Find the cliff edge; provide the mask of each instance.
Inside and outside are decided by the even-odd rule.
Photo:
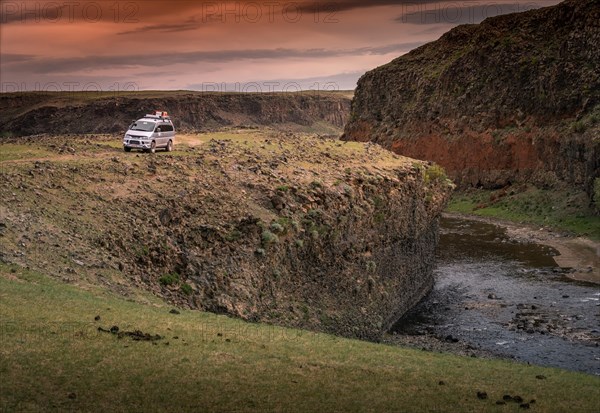
[[[109,136],[39,136],[15,138],[1,145],[0,260],[35,269],[67,282],[105,286],[128,297],[137,289],[148,290],[179,306],[232,315],[245,319],[313,329],[354,337],[376,339],[433,287],[432,272],[439,216],[453,187],[439,167],[393,154],[376,145],[326,139],[318,136],[244,129],[210,134],[179,135],[174,152],[151,155],[122,152],[119,141]]]
[[[400,154],[441,164],[460,186],[496,188],[516,182],[531,182],[546,187],[562,182],[577,185],[592,195],[594,179],[600,175],[600,28],[600,2],[592,0],[569,0],[552,7],[490,18],[477,25],[459,25],[440,38],[365,74],[359,81],[343,140],[374,141]]]

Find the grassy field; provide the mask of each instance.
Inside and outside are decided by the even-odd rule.
[[[576,189],[548,190],[539,189],[532,186],[528,186],[519,189],[494,191],[486,190],[474,190],[454,193],[447,210],[452,212],[504,219],[509,221],[529,223],[551,227],[589,237],[596,240],[600,240],[600,216],[594,214],[588,205],[589,201],[587,197],[583,192]]]
[[[66,285],[22,268],[1,264],[0,269],[0,314],[2,322],[0,353],[0,411],[132,411],[325,412],[522,412],[519,403],[496,404],[504,395],[521,396],[534,412],[595,412],[600,402],[600,378],[587,375],[496,360],[466,358],[345,339],[323,334],[249,323],[207,313],[181,310],[180,314],[170,314],[171,307],[142,292],[125,300],[96,287]],[[117,325],[121,332],[138,330],[163,337],[155,341],[138,341],[97,330]],[[487,399],[477,398],[477,391],[487,392]]]
[[[31,145],[7,144],[2,144],[0,152],[0,162],[27,159],[50,156],[51,154],[46,148],[38,147]]]

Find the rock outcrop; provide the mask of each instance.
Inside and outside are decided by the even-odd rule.
[[[257,93],[206,93],[187,91],[162,92],[102,93],[87,92],[59,93],[12,93],[0,95],[0,134],[18,135],[53,134],[120,133],[134,120],[155,110],[166,110],[171,114],[178,129],[182,131],[201,131],[214,130],[223,127],[244,127],[270,126],[281,129],[338,133],[346,123],[349,112],[350,98],[347,92]]]
[[[458,26],[440,38],[365,74],[360,80],[353,100],[350,119],[345,129],[344,140],[374,141],[405,156],[434,161],[442,165],[459,185],[495,188],[519,181],[527,181],[546,186],[562,181],[582,187],[591,194],[594,178],[600,175],[600,28],[600,2],[593,0],[569,0],[552,7],[490,18],[477,25]]]
[[[432,271],[439,215],[453,187],[437,166],[401,157],[372,144],[347,143],[311,136],[284,133],[251,131],[227,132],[228,139],[212,140],[198,134],[194,147],[180,143],[173,154],[138,155],[115,149],[108,137],[35,137],[15,139],[10,149],[16,152],[15,161],[3,161],[0,190],[0,259],[43,271],[67,282],[102,284],[122,294],[133,295],[137,287],[149,290],[175,304],[260,321],[325,331],[352,337],[376,339],[433,287]]]

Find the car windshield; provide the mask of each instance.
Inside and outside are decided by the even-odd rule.
[[[142,121],[138,121],[136,122],[135,122],[131,125],[130,130],[138,131],[142,131],[149,132],[154,131],[155,123],[153,122]]]

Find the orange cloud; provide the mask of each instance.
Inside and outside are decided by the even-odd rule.
[[[138,88],[178,89],[206,84],[230,84],[279,80],[309,82],[318,79],[324,84],[329,78],[341,88],[352,88],[360,74],[440,35],[457,24],[468,22],[476,14],[513,12],[516,4],[514,0],[496,0],[493,4],[473,1],[460,2],[404,1],[361,1],[349,0],[329,2],[311,1],[237,1],[207,2],[146,0],[142,1],[21,1],[4,0],[0,4],[0,91],[42,88],[51,83],[53,88],[66,84],[83,88],[87,84],[109,87],[135,84]],[[527,2],[528,7],[556,4],[557,0]]]

